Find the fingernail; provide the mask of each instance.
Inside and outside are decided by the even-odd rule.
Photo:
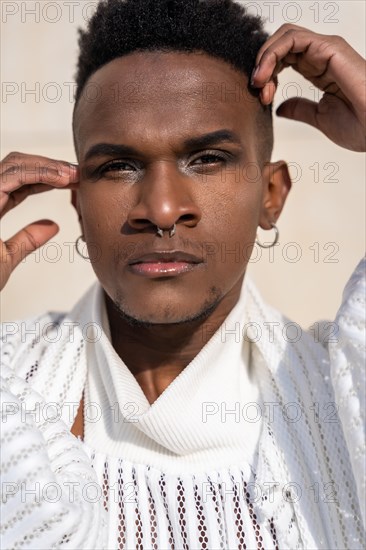
[[[259,65],[257,65],[254,69],[252,73],[251,80],[251,85],[254,85],[254,80],[257,75],[259,71]]]
[[[70,176],[70,172],[74,173],[75,169],[77,169],[79,164],[69,163],[65,165],[61,165],[61,166],[58,171],[59,175],[62,176]]]
[[[51,220],[43,219],[42,220],[38,220],[37,223],[41,225],[48,226],[56,225],[54,224],[56,223]]]

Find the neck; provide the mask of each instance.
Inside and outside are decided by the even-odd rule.
[[[182,323],[166,324],[150,324],[136,327],[123,318],[109,297],[105,294],[107,310],[113,347],[135,377],[142,389],[149,402],[153,403],[166,388],[196,356],[222,324],[239,299],[243,278],[241,278],[234,286],[218,303],[214,310],[204,317],[195,320]]]

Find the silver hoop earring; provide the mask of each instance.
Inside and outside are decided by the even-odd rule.
[[[176,232],[176,224],[173,224],[172,228],[169,231],[169,236],[170,238],[174,236]],[[163,237],[164,232],[165,231],[157,226],[156,225],[157,229],[157,235],[161,237]]]
[[[85,260],[91,261],[90,260],[89,256],[86,256],[81,253],[83,252],[80,252],[79,247],[81,241],[85,242],[83,236],[84,235],[80,235],[75,242],[75,247],[78,254],[81,257]]]
[[[257,237],[255,243],[262,248],[270,248],[274,246],[275,246],[278,241],[279,237],[279,231],[276,225],[277,224],[271,223],[272,228],[275,230],[275,236],[273,242],[269,244],[261,244]]]

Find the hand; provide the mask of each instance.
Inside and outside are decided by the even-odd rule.
[[[338,145],[354,151],[366,151],[366,62],[342,37],[321,35],[301,27],[287,24],[280,27],[266,42],[258,52],[255,69],[252,76],[252,85],[261,89],[260,96],[262,103],[266,105],[272,102],[277,85],[277,75],[285,68],[289,66],[301,74],[324,93],[319,103],[302,98],[291,98],[282,103],[277,110],[277,115],[307,123],[317,128]]]
[[[19,153],[11,153],[0,162],[0,218],[9,211],[18,205],[30,195],[40,193],[58,188],[74,189],[78,187],[79,171],[77,167],[62,161],[58,161],[44,157]],[[49,220],[39,220],[26,226],[7,241],[0,241],[0,290],[2,290],[16,266],[29,254],[43,245],[59,232],[59,228],[57,224]]]

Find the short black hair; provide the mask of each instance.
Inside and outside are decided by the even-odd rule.
[[[98,5],[85,30],[79,28],[79,54],[75,78],[76,82],[75,107],[89,78],[100,68],[111,61],[134,52],[149,51],[174,51],[190,53],[202,52],[225,61],[248,77],[248,90],[251,95],[258,96],[259,92],[250,86],[250,77],[255,64],[256,54],[268,37],[260,17],[249,14],[246,8],[233,0],[100,0]],[[271,106],[263,108],[263,112],[270,116],[265,116],[263,141],[266,157],[271,152],[273,144]]]
[[[253,69],[257,52],[267,38],[261,18],[257,16],[249,15],[245,7],[231,0],[101,0],[89,22],[86,30],[79,29],[79,54],[76,77],[76,101],[77,101],[89,77],[101,67],[114,59],[136,51],[176,51],[189,52],[200,51],[225,61],[244,73],[249,79]]]

